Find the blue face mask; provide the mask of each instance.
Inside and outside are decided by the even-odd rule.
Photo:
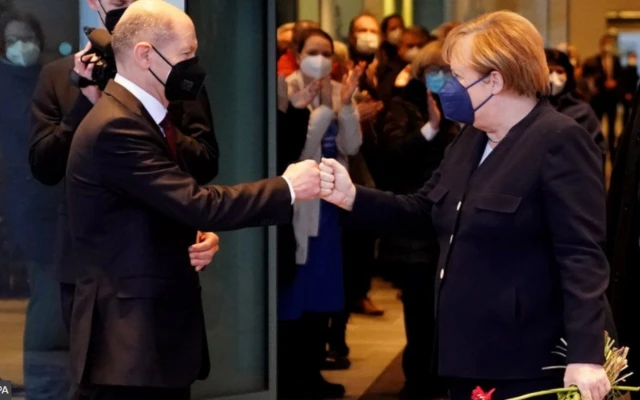
[[[428,89],[433,93],[439,94],[442,89],[446,83],[450,78],[450,74],[440,71],[438,72],[430,72],[425,75],[425,82]]]
[[[472,87],[490,75],[485,75],[465,88],[453,75],[446,83],[439,93],[441,103],[445,118],[450,120],[469,125],[473,124],[475,120],[475,112],[488,102],[493,97],[493,93],[477,107],[473,107],[470,97],[467,90]]]

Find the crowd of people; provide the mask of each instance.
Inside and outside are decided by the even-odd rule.
[[[527,19],[510,12],[494,12],[465,23],[448,22],[432,30],[407,24],[397,13],[380,20],[368,12],[353,17],[344,41],[337,40],[310,19],[284,24],[278,30],[277,177],[236,187],[207,186],[221,168],[205,81],[206,70],[196,58],[197,42],[193,23],[185,14],[161,1],[87,0],[112,36],[119,73],[103,92],[97,86],[77,87],[68,82],[69,71],[90,81],[93,66],[89,48],[43,66],[40,60],[45,38],[38,21],[28,13],[0,7],[0,181],[1,189],[0,250],[7,275],[27,270],[30,298],[25,330],[25,383],[29,398],[65,398],[70,391],[79,399],[189,398],[192,381],[206,377],[210,364],[197,276],[218,251],[217,231],[278,224],[278,389],[280,398],[340,398],[346,388],[323,379],[322,370],[350,368],[347,325],[353,312],[378,317],[385,312],[368,297],[374,270],[398,288],[403,307],[406,338],[402,367],[405,379],[402,399],[468,399],[475,386],[497,389],[493,398],[502,399],[549,387],[576,384],[586,400],[602,400],[611,387],[602,367],[605,330],[626,345],[640,344],[633,317],[640,247],[638,155],[640,141],[637,56],[630,51],[623,67],[611,36],[602,36],[600,53],[583,61],[572,46],[545,47],[541,35]],[[565,376],[541,368],[559,363],[552,351],[562,338],[568,341]],[[609,159],[614,165],[608,204],[604,170]],[[158,310],[177,323],[170,330],[156,318]],[[617,133],[619,105],[626,130]]]

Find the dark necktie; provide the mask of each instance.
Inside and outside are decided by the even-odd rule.
[[[176,140],[177,132],[176,128],[171,121],[168,113],[162,121],[161,120],[160,127],[163,129],[166,140],[169,146],[174,157],[177,158]]]

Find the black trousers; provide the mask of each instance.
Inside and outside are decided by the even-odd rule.
[[[476,387],[480,387],[485,393],[495,388],[495,392],[492,395],[492,400],[502,400],[544,390],[560,388],[564,387],[562,379],[562,375],[556,378],[535,379],[527,380],[486,380],[464,379],[447,379],[446,381],[449,388],[450,400],[469,400]],[[542,400],[556,400],[558,395],[548,395],[534,398]]]
[[[320,313],[305,313],[299,320],[278,321],[278,382],[280,388],[290,387],[294,385],[312,385],[317,383],[322,379],[321,370],[325,355],[330,314]]]
[[[115,386],[83,384],[77,392],[74,400],[159,400],[190,400],[190,388],[160,388],[142,387],[120,386]]]
[[[419,264],[397,264],[396,268],[403,306],[406,337],[406,344],[403,354],[403,369],[407,385],[414,387],[420,387],[427,391],[440,391],[441,385],[433,367],[435,354],[434,338],[435,330],[435,279],[437,264]]]
[[[618,101],[615,96],[607,96],[601,97],[599,96],[593,100],[591,104],[594,111],[600,121],[602,121],[604,114],[607,118],[608,133],[607,137],[609,150],[612,161],[615,157],[616,143],[617,136],[615,127],[617,116],[617,109]]]
[[[348,352],[348,347],[346,343],[346,331],[351,311],[356,306],[358,301],[367,297],[370,290],[375,260],[375,246],[376,236],[372,233],[366,231],[352,230],[345,230],[343,238],[343,262],[345,307],[345,311],[331,315],[328,342],[330,349],[344,354]]]
[[[61,299],[62,315],[64,324],[68,331],[70,331],[70,324],[73,305],[75,289],[76,284],[60,283],[61,295]]]

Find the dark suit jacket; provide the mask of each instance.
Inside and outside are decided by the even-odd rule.
[[[72,142],[66,175],[69,216],[74,252],[81,266],[71,324],[71,349],[72,371],[77,380],[96,384],[165,387],[184,387],[208,374],[209,365],[198,277],[189,261],[188,248],[195,241],[196,231],[220,231],[290,222],[292,210],[289,188],[284,178],[276,178],[234,187],[200,186],[188,172],[186,163],[174,160],[170,149],[159,128],[138,100],[120,85],[111,81],[102,97],[79,126]]]
[[[621,83],[622,75],[622,68],[619,57],[613,55],[613,79],[618,82],[618,86],[612,90],[605,89],[605,83],[607,79],[604,69],[602,57],[601,55],[597,55],[586,61],[583,70],[583,76],[588,77],[593,77],[595,80],[595,84],[598,92],[597,93],[592,101],[612,101],[619,101],[622,93]]]
[[[64,179],[71,141],[78,126],[94,105],[74,86],[70,82],[68,76],[74,65],[73,55],[45,65],[42,71],[32,101],[33,129],[29,154],[29,160],[34,177],[45,185],[57,185]],[[187,169],[198,182],[203,184],[212,180],[218,174],[218,145],[213,129],[213,124],[207,92],[203,90],[197,101],[172,103],[169,109],[173,124],[185,135],[180,136],[179,149],[185,160]],[[56,262],[57,274],[61,282],[69,284],[75,283],[76,273],[72,259],[66,200],[63,195],[58,210],[59,214],[56,253]]]
[[[541,368],[562,362],[550,354],[564,337],[568,342],[568,363],[602,363],[604,344],[604,294],[608,280],[608,266],[603,249],[605,238],[605,194],[600,151],[587,132],[570,118],[555,111],[546,100],[541,100],[531,113],[518,123],[482,164],[478,167],[487,142],[485,134],[469,126],[460,133],[449,147],[439,168],[421,190],[412,195],[399,196],[359,187],[353,210],[348,219],[353,223],[396,232],[426,231],[433,223],[440,243],[440,256],[436,292],[439,355],[438,366],[440,375],[486,379],[534,378],[546,374]]]

